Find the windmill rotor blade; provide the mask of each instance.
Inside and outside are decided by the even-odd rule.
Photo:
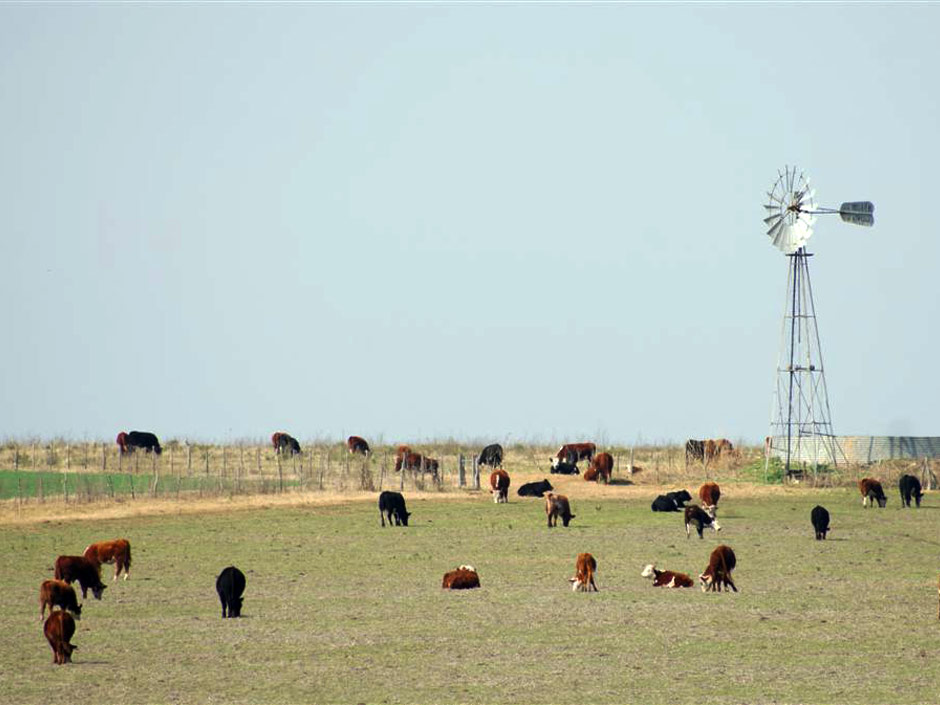
[[[874,206],[872,202],[864,201],[866,202],[846,202],[841,205],[839,211],[840,216],[843,221],[849,223],[864,226],[873,226],[874,220],[873,214]]]
[[[772,221],[779,220],[785,217],[779,213],[775,213],[762,220],[766,225],[770,226]]]

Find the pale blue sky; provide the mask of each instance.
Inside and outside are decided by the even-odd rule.
[[[718,436],[757,441],[769,425],[787,262],[763,234],[763,196],[785,163],[807,170],[823,206],[870,198],[877,205],[874,230],[821,219],[809,246],[834,428],[842,433],[940,435],[938,225],[931,203],[940,197],[940,108],[937,4],[478,5],[376,4],[0,5],[0,301],[0,437],[111,438],[118,430],[147,429],[166,437],[218,440],[261,437],[282,428],[301,438],[359,435],[393,441],[452,436],[465,439],[582,439],[624,443]]]

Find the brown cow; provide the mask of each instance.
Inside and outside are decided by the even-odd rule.
[[[581,459],[591,460],[596,452],[596,444],[592,442],[582,442],[580,443],[570,443],[562,445],[551,459],[553,467],[562,462],[572,464],[577,464]]]
[[[119,447],[120,454],[126,454],[130,451],[127,442],[127,433],[122,431],[118,434],[116,438],[116,442]]]
[[[694,583],[691,577],[685,574],[666,570],[659,570],[652,564],[648,564],[641,573],[641,577],[653,579],[653,587],[679,588],[688,587],[693,587]]]
[[[581,553],[577,556],[576,563],[576,575],[568,580],[572,583],[572,590],[586,592],[598,590],[594,580],[594,574],[597,570],[597,566],[595,558],[589,553]]]
[[[422,470],[433,475],[436,479],[439,467],[439,461],[413,452],[409,451],[404,454],[396,457],[395,471],[400,472],[403,468],[407,470]]]
[[[716,532],[722,530],[716,519],[697,505],[689,505],[684,509],[685,526],[687,533],[687,538],[690,538],[690,527],[695,526],[697,532],[700,538],[703,539],[703,530],[706,528],[713,528]]]
[[[611,454],[606,452],[602,452],[593,457],[589,467],[584,476],[584,480],[588,481],[597,479],[604,482],[604,484],[608,484],[613,470],[614,460]]]
[[[710,438],[704,441],[703,450],[704,460],[709,461],[717,457],[718,453],[718,446],[716,442]]]
[[[478,574],[472,566],[466,565],[462,565],[456,569],[445,573],[442,583],[442,589],[446,589],[457,590],[479,588],[480,582]]]
[[[44,623],[44,634],[53,651],[55,664],[65,664],[71,662],[71,656],[76,646],[69,642],[75,631],[75,623],[71,614],[66,611],[53,611]]]
[[[117,580],[119,574],[123,571],[125,581],[129,576],[129,570],[131,563],[131,548],[128,539],[116,539],[109,541],[104,541],[91,544],[83,552],[84,557],[92,561],[103,564],[115,563],[115,571],[113,580]]]
[[[563,526],[567,527],[575,515],[571,514],[569,501],[567,497],[563,495],[556,495],[550,492],[545,495],[546,502],[545,507],[549,527],[557,526],[558,517],[560,516],[563,522]]]
[[[858,483],[859,490],[863,498],[863,507],[873,506],[876,500],[879,507],[884,508],[886,505],[887,498],[879,481],[871,478],[862,478]]]
[[[285,434],[282,432],[274,432],[271,437],[272,446],[277,454],[280,448],[280,437]]]
[[[74,588],[64,581],[52,579],[43,581],[40,588],[41,621],[45,616],[45,612],[47,605],[51,614],[55,607],[72,612],[76,619],[80,619],[81,607],[77,602],[77,597]]]
[[[699,577],[703,592],[722,590],[722,585],[729,587],[735,592],[738,590],[731,579],[731,574],[736,565],[736,558],[732,549],[725,545],[719,545],[711,553],[708,566]]]
[[[346,442],[348,450],[350,454],[361,454],[367,457],[371,452],[369,445],[363,438],[356,436],[350,436]]]
[[[95,599],[101,599],[102,591],[108,587],[100,582],[100,564],[81,556],[59,556],[55,562],[55,578],[70,584],[76,580],[81,584],[83,599],[87,598],[87,589],[91,589]]]
[[[718,484],[711,482],[707,482],[700,487],[698,491],[698,495],[702,503],[704,510],[714,519],[716,515],[718,502],[721,494],[720,489]]]
[[[501,469],[491,472],[490,481],[495,503],[508,503],[508,492],[510,485],[510,478],[507,472]]]
[[[734,456],[737,454],[731,441],[727,439],[722,438],[716,440],[717,452],[718,456],[723,457],[730,456]]]

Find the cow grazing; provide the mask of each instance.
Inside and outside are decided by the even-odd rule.
[[[406,509],[405,499],[401,493],[390,491],[384,491],[379,495],[378,504],[380,515],[381,525],[385,527],[385,517],[388,516],[388,525],[391,526],[393,519],[396,526],[408,526],[408,518],[411,514]]]
[[[561,517],[564,527],[568,526],[570,521],[575,517],[570,510],[570,505],[567,497],[563,495],[556,495],[550,492],[544,496],[546,501],[545,508],[549,527],[557,526],[558,517]]]
[[[158,455],[162,454],[162,449],[156,435],[149,432],[132,431],[123,435],[124,444],[121,447],[124,453],[132,452],[136,449],[140,448],[148,452],[152,452]]]
[[[66,611],[52,611],[44,624],[44,634],[53,652],[55,664],[63,664],[70,663],[72,654],[77,647],[69,642],[75,631],[75,622],[71,614]]]
[[[80,619],[81,607],[77,602],[77,598],[74,588],[64,581],[52,579],[43,581],[40,587],[41,620],[45,618],[45,612],[47,605],[51,614],[56,605],[63,610],[71,611],[76,619]]]
[[[919,480],[914,475],[905,474],[899,480],[899,490],[901,498],[902,507],[910,507],[912,497],[915,499],[916,507],[920,508],[921,499],[923,495]]]
[[[277,432],[272,437],[272,441],[275,445],[275,454],[280,455],[286,454],[291,456],[301,454],[302,452],[299,442],[289,434],[284,432]]]
[[[508,492],[510,485],[510,478],[507,472],[501,469],[493,472],[490,477],[490,481],[495,503],[508,503]]]
[[[714,520],[717,510],[717,505],[721,495],[719,486],[715,483],[709,482],[702,485],[698,491],[698,495],[702,503],[703,508]]]
[[[828,512],[824,507],[817,505],[811,511],[811,521],[814,528],[816,540],[825,540],[827,532],[829,531],[830,516]]]
[[[101,599],[102,593],[107,586],[100,582],[100,564],[82,556],[59,556],[55,562],[55,578],[70,584],[77,580],[81,586],[83,599],[87,598],[87,589],[91,589],[95,599]]]
[[[116,438],[116,442],[119,448],[119,452],[123,455],[129,452],[129,448],[127,444],[127,433],[123,431],[118,433]]]
[[[495,468],[502,468],[503,454],[503,447],[499,444],[490,444],[483,448],[477,459],[477,464],[489,466]]]
[[[456,569],[448,572],[443,576],[442,585],[442,589],[458,590],[480,588],[480,582],[478,574],[472,566],[466,565],[462,565]]]
[[[681,510],[676,500],[664,495],[658,495],[651,504],[651,510],[654,512],[676,512]]]
[[[593,457],[591,460],[589,468],[585,473],[584,479],[589,480],[588,475],[593,473],[594,479],[604,482],[604,484],[608,484],[613,470],[614,461],[612,455],[606,452],[602,452]]]
[[[653,587],[680,588],[695,586],[692,578],[686,574],[665,570],[659,570],[652,564],[648,564],[641,573],[641,577],[653,579]]]
[[[553,464],[550,470],[550,474],[559,474],[572,475],[581,474],[576,464],[564,462],[560,462],[556,464]]]
[[[687,465],[691,461],[699,461],[704,460],[705,442],[702,440],[688,439],[685,445],[685,460]]]
[[[131,562],[131,548],[128,539],[116,539],[111,541],[104,541],[91,544],[83,552],[84,557],[92,561],[103,564],[115,563],[114,581],[115,581],[123,570],[124,580],[128,579]]]
[[[363,438],[356,436],[350,436],[346,442],[349,454],[360,454],[365,456],[369,456],[371,452],[369,445]]]
[[[686,507],[684,512],[685,522],[685,526],[687,533],[687,538],[690,538],[690,528],[694,526],[700,538],[703,539],[703,530],[706,528],[713,528],[716,532],[722,530],[716,519],[710,515],[697,505],[691,505]]]
[[[867,508],[870,503],[873,507],[876,500],[880,508],[885,508],[887,500],[880,482],[871,478],[864,478],[858,481],[858,486],[863,499],[863,507]]]
[[[554,489],[553,487],[547,479],[543,479],[542,481],[523,484],[517,491],[518,496],[523,496],[542,497],[545,493]]]
[[[708,566],[699,577],[703,592],[716,591],[721,592],[723,585],[737,593],[737,589],[731,578],[731,574],[736,565],[736,558],[732,549],[725,545],[719,545],[711,553]]]
[[[246,584],[245,576],[239,569],[233,566],[228,566],[220,573],[216,581],[216,588],[221,604],[223,618],[234,618],[239,617],[243,602],[243,595]]]
[[[591,460],[596,452],[596,445],[591,442],[582,442],[580,443],[570,443],[562,445],[551,459],[553,466],[563,462],[571,464],[575,464],[581,460]]]
[[[597,571],[597,566],[595,558],[589,553],[581,553],[577,556],[576,563],[576,575],[568,580],[572,583],[572,590],[576,592],[582,592],[599,591],[594,580],[594,575]]]

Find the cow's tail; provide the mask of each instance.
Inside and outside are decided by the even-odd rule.
[[[130,543],[128,543],[126,553],[126,570],[129,570],[131,563],[131,548]]]

